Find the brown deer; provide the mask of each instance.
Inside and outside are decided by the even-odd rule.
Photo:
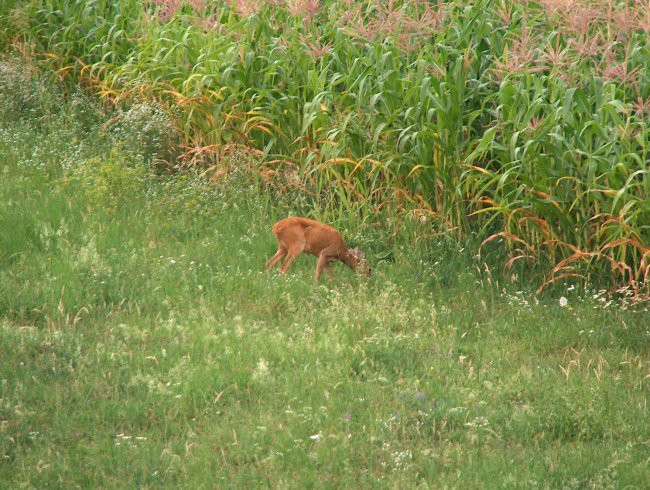
[[[317,282],[324,270],[331,279],[333,275],[329,265],[332,260],[339,260],[347,265],[353,270],[369,276],[371,271],[369,264],[365,260],[365,254],[359,249],[348,249],[341,235],[335,228],[310,219],[298,217],[289,217],[278,222],[273,226],[272,231],[275,235],[278,243],[277,253],[264,265],[267,270],[275,266],[282,258],[286,257],[280,269],[280,274],[284,274],[298,256],[304,252],[318,257],[315,278]]]

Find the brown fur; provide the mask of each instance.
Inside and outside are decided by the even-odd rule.
[[[308,253],[318,257],[318,261],[315,274],[315,280],[319,279],[323,270],[332,278],[332,272],[329,265],[332,260],[340,260],[355,271],[363,271],[366,275],[370,275],[370,268],[365,260],[362,252],[348,249],[341,235],[335,228],[311,219],[296,217],[289,217],[278,222],[273,226],[272,231],[275,235],[278,243],[278,249],[276,253],[265,265],[265,270],[275,266],[282,258],[286,258],[280,269],[280,274],[284,274],[300,253]]]

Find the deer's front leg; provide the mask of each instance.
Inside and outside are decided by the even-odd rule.
[[[328,277],[332,278],[332,273],[329,267],[329,257],[324,250],[319,256],[315,274],[315,281],[319,281],[321,275],[324,269],[328,275]]]
[[[330,261],[328,261],[328,262],[323,269],[328,276],[329,279],[332,279],[334,276],[333,272],[330,265]]]

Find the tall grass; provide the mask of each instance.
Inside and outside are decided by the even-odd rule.
[[[650,15],[645,1],[582,0],[526,2],[482,0],[468,5],[455,1],[435,4],[419,1],[201,2],[119,0],[87,2],[53,2],[15,1],[2,5],[2,47],[20,46],[44,55],[59,71],[91,86],[110,104],[128,101],[136,94],[156,97],[175,115],[187,146],[188,161],[217,165],[232,143],[259,151],[261,171],[266,175],[292,175],[292,183],[312,193],[327,212],[340,217],[367,216],[380,207],[408,208],[466,234],[475,231],[484,239],[483,253],[500,241],[509,255],[503,266],[507,271],[547,265],[541,288],[563,277],[608,277],[612,284],[647,293],[650,256],[650,131],[647,122],[650,111]]]

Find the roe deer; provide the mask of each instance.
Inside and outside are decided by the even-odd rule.
[[[303,252],[312,254],[318,258],[314,279],[318,280],[324,270],[330,278],[333,276],[329,263],[334,260],[340,260],[356,272],[363,272],[366,276],[370,275],[371,270],[362,251],[355,249],[348,249],[341,235],[335,228],[310,219],[297,217],[289,217],[278,222],[273,226],[272,231],[275,235],[278,243],[277,253],[266,263],[265,270],[275,266],[282,258],[286,257],[280,269],[280,274],[284,274],[299,254]]]

